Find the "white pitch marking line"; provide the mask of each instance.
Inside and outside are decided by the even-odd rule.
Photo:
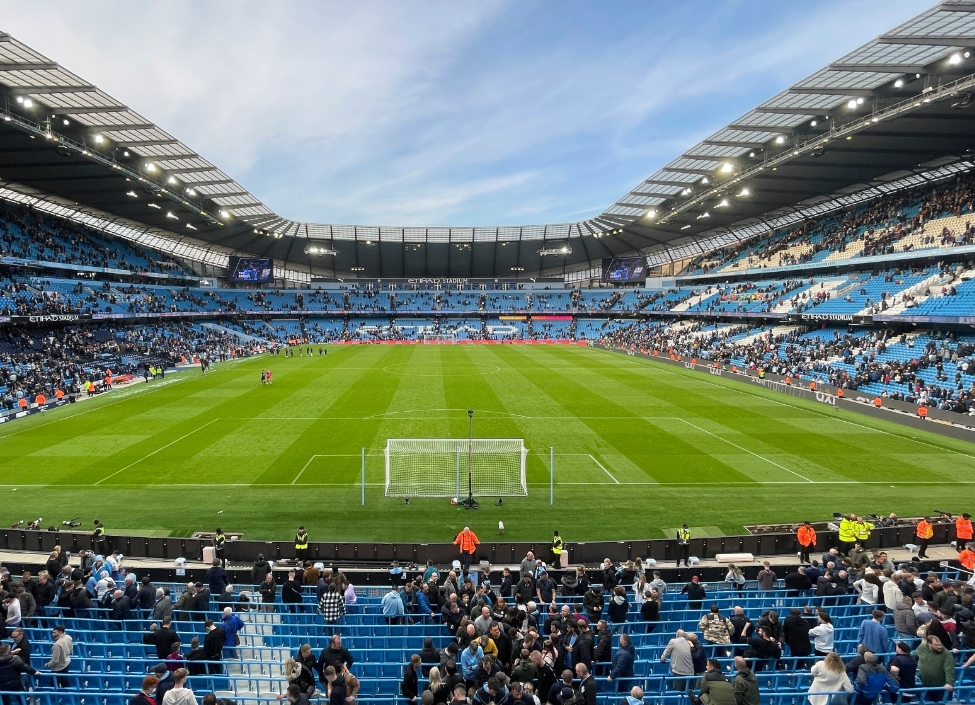
[[[177,439],[157,449],[106,477],[93,484],[99,485],[109,479],[129,468],[139,463],[195,433],[220,420],[220,418],[215,418],[205,424],[191,431]]]
[[[298,474],[292,481],[290,484],[294,485],[303,473],[316,457],[320,456],[316,454],[317,455],[312,455]]]
[[[715,438],[746,452],[787,472],[803,479],[808,483],[814,483],[814,481],[775,462],[761,455],[749,450],[715,434],[690,422],[685,419],[678,419],[681,421]]]
[[[589,456],[617,485],[621,484],[606,468],[604,465],[591,454],[588,454],[588,458]]]

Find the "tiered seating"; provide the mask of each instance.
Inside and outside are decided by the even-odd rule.
[[[360,702],[392,704],[397,697],[404,666],[421,647],[425,637],[432,637],[435,646],[442,649],[454,638],[432,619],[404,625],[387,625],[382,616],[378,588],[362,591],[356,604],[347,606],[347,614],[338,625],[324,625],[316,611],[314,589],[305,587],[304,601],[293,611],[278,603],[267,613],[258,604],[246,612],[236,612],[246,625],[240,636],[239,659],[220,662],[221,672],[190,677],[189,685],[199,697],[210,690],[241,703],[268,703],[284,690],[283,660],[296,654],[301,644],[310,644],[316,657],[335,632],[356,661],[351,670],[361,682]],[[791,608],[820,607],[829,613],[834,623],[834,648],[845,660],[855,656],[860,623],[869,617],[873,605],[857,604],[855,594],[826,597],[789,595],[785,590],[759,591],[755,583],[746,584],[743,598],[726,583],[705,585],[709,595],[700,608],[691,606],[675,585],[665,594],[659,620],[649,633],[636,605],[631,605],[626,622],[611,623],[614,652],[622,632],[630,635],[636,651],[634,677],[620,684],[609,684],[602,676],[597,679],[599,705],[617,705],[616,688],[643,687],[647,703],[686,703],[660,659],[667,643],[679,629],[698,633],[700,618],[714,603],[726,617],[738,605],[753,622],[772,609],[783,619]],[[75,641],[68,688],[55,691],[49,679],[38,678],[34,694],[43,703],[65,702],[74,705],[119,705],[138,690],[142,678],[158,662],[153,648],[141,643],[149,620],[134,619],[119,623],[97,615],[90,619],[68,618],[53,611],[25,630],[33,650],[33,666],[41,668],[51,649],[50,629],[62,623]],[[813,681],[807,667],[815,658],[793,656],[786,651],[777,663],[754,663],[764,704],[801,702]],[[203,619],[220,619],[216,604],[212,613],[186,613],[172,624],[187,652],[192,636],[203,638]],[[970,702],[975,695],[975,680],[960,668],[954,693],[958,702]],[[704,644],[708,658],[716,658],[728,674],[733,675],[733,659],[722,646]],[[971,654],[973,645],[962,643],[957,657],[960,663]],[[174,600],[180,592],[180,585],[169,585]],[[891,616],[884,623],[894,638]],[[894,654],[877,654],[884,661]]]

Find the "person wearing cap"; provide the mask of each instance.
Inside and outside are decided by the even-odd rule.
[[[706,591],[704,587],[700,582],[699,576],[695,575],[691,579],[681,590],[681,594],[686,594],[688,601],[688,609],[693,610],[700,610],[704,599],[706,598]]]
[[[971,520],[971,515],[968,513],[963,513],[961,517],[955,518],[956,547],[956,551],[960,553],[965,550],[967,542],[972,541],[973,537],[973,528]]]
[[[689,567],[689,541],[691,535],[687,524],[685,523],[682,528],[677,530],[678,554],[676,566],[679,567],[682,559],[686,567]]]
[[[802,525],[797,529],[797,539],[800,549],[798,553],[801,563],[809,563],[811,551],[815,549],[816,543],[816,532],[809,521],[804,521]]]
[[[458,546],[460,553],[460,560],[462,565],[462,569],[465,573],[470,566],[477,546],[479,542],[478,538],[470,528],[466,526],[455,538],[453,543]]]

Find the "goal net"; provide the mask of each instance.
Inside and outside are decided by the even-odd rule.
[[[527,496],[526,467],[527,452],[522,439],[388,439],[384,452],[386,473],[385,496],[410,497],[466,497],[470,486],[473,496]]]

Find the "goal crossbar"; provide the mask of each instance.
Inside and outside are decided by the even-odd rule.
[[[386,475],[385,482],[385,496],[408,497],[466,497],[469,493],[475,496],[527,496],[526,467],[527,452],[523,439],[479,439],[388,439],[384,450]]]

